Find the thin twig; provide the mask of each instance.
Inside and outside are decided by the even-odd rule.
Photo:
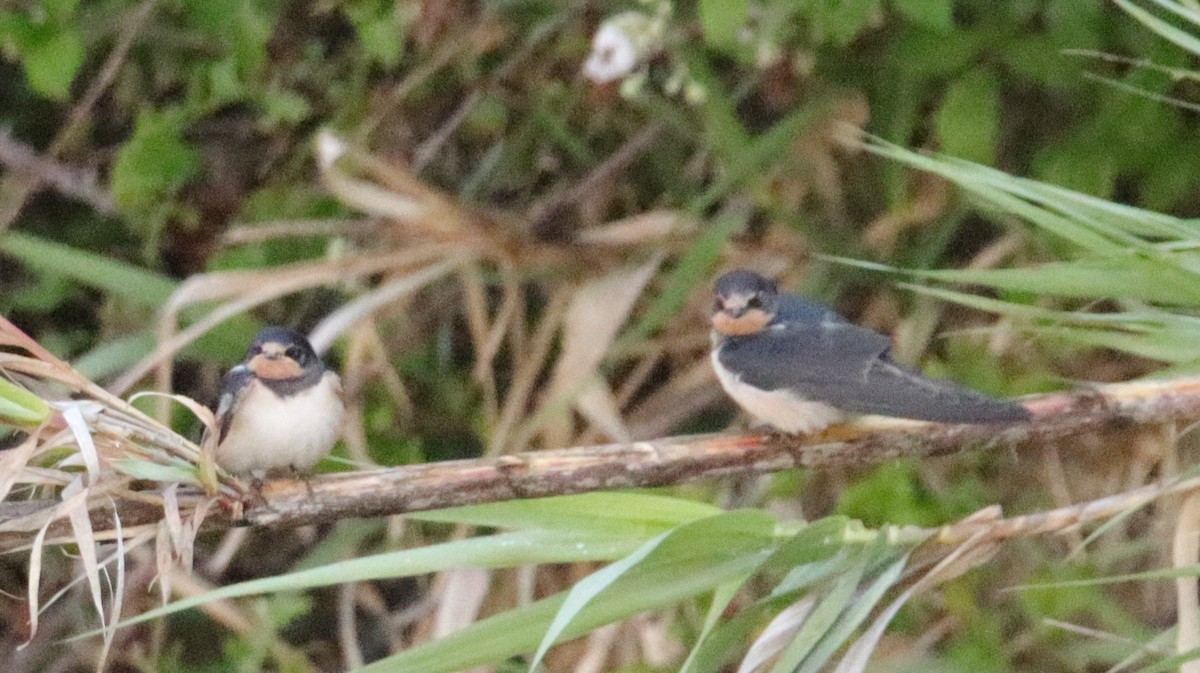
[[[797,467],[864,466],[896,458],[948,455],[968,450],[999,450],[1025,446],[1042,446],[1080,433],[1103,433],[1148,424],[1189,423],[1200,417],[1200,376],[1179,379],[1106,385],[1094,390],[1046,395],[1024,400],[1035,420],[1014,425],[950,425],[870,418],[851,425],[836,426],[812,438],[767,434],[689,436],[650,441],[533,452],[505,456],[323,475],[310,480],[278,479],[265,483],[260,491],[247,497],[242,518],[233,522],[227,513],[208,517],[208,528],[244,525],[287,527],[476,504],[622,488],[657,487],[701,479],[764,473]],[[11,521],[7,503],[0,503],[0,551],[27,545],[45,521],[35,514]],[[159,520],[162,510],[146,503],[119,502],[120,516],[127,529]],[[92,513],[97,538],[112,536],[112,510],[106,506]],[[1155,497],[1163,487],[1153,486],[1123,494],[1104,506],[1129,506],[1130,498]],[[69,527],[57,521],[50,528],[47,540],[70,541]],[[1096,510],[1071,506],[1062,509],[1077,520],[1095,520]],[[202,494],[180,495],[180,508],[199,504]],[[1020,517],[1008,523],[1029,534],[1030,517]],[[1050,527],[1057,519],[1050,518],[1037,525]]]
[[[116,208],[111,195],[97,185],[96,171],[67,165],[50,157],[40,155],[36,149],[15,138],[6,130],[0,130],[0,166],[12,171],[27,174],[33,179],[52,187],[61,194],[86,204],[102,214],[109,215],[115,214]]]
[[[45,155],[49,160],[57,159],[70,144],[76,141],[79,130],[91,120],[91,115],[94,107],[115,78],[144,22],[148,19],[158,0],[144,0],[141,4],[131,10],[120,20],[121,31],[113,47],[101,68],[78,103],[74,105],[65,123],[47,149]],[[15,185],[0,204],[0,231],[5,230],[17,217],[30,195],[38,189],[40,176],[35,175]]]

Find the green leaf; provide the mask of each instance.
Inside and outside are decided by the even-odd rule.
[[[869,473],[848,486],[838,499],[837,509],[840,513],[872,523],[923,525],[938,525],[936,503],[921,487],[914,460],[898,460],[877,466]]]
[[[23,52],[23,66],[31,87],[38,93],[54,100],[65,100],[68,96],[71,85],[84,59],[84,50],[79,36],[76,31],[67,26],[59,24],[48,39],[31,46]]]
[[[123,298],[136,305],[158,309],[178,286],[176,282],[162,275],[97,254],[81,250],[16,231],[9,231],[0,235],[0,254],[14,257],[37,272],[58,275]]]
[[[531,529],[611,535],[649,537],[679,525],[721,513],[721,509],[706,503],[644,493],[613,493],[609,492],[510,501],[409,514],[409,518],[511,529]]]
[[[36,426],[45,420],[49,415],[49,408],[45,401],[33,393],[3,378],[0,378],[0,422],[16,426]]]
[[[1157,17],[1127,0],[1114,0],[1121,8],[1137,20],[1160,36],[1192,54],[1200,55],[1200,38],[1169,23]]]
[[[136,479],[167,483],[176,482],[198,484],[199,480],[196,465],[182,463],[170,465],[128,458],[120,458],[112,461],[112,465],[119,471]]]
[[[999,129],[999,84],[994,76],[978,70],[971,70],[948,88],[935,120],[936,133],[941,143],[941,148],[946,154],[985,164],[995,163]]]
[[[199,153],[183,139],[185,125],[184,116],[176,111],[162,112],[147,110],[139,114],[132,137],[119,150],[113,167],[112,188],[115,200],[123,209],[136,210],[149,209],[181,187],[200,169]]]
[[[1131,248],[1151,252],[1156,248],[1138,235],[1138,231],[1150,227],[1164,235],[1166,231],[1183,231],[1185,226],[1180,220],[1159,214],[1125,208],[1103,208],[1100,199],[1020,178],[971,162],[944,156],[930,156],[910,151],[876,138],[870,138],[866,144],[868,150],[942,177],[1001,211],[1022,217],[1049,232],[1066,240],[1095,255],[1118,257],[1128,255]],[[1134,212],[1146,213],[1142,225],[1131,224],[1130,217]]]
[[[660,608],[714,589],[754,571],[772,550],[773,519],[764,512],[747,511],[729,513],[689,523],[672,532],[640,563],[629,569],[605,590],[592,597],[563,630],[562,638],[576,637],[602,625],[652,609]],[[445,673],[500,661],[536,649],[547,629],[564,604],[568,595],[561,593],[475,623],[443,639],[423,644],[365,667],[362,672]]]
[[[100,380],[127,370],[154,350],[156,342],[152,329],[147,329],[105,341],[89,351],[75,358],[71,363],[74,368],[90,380]]]
[[[1200,306],[1200,275],[1180,269],[1170,258],[1150,259],[1129,255],[1122,258],[1081,260],[1073,262],[1051,263],[1026,268],[977,270],[911,271],[912,275],[952,282],[978,284],[1005,290],[1027,292],[1044,295],[1090,299],[1114,298],[1136,300],[1171,306]]]
[[[628,553],[641,541],[581,535],[569,535],[559,531],[522,531],[467,539],[363,557],[271,577],[230,585],[168,604],[121,622],[116,626],[123,627],[154,619],[219,600],[273,592],[302,590],[351,582],[406,577],[465,567],[500,568],[542,563],[564,563],[616,559]],[[96,635],[89,631],[73,639]]]
[[[892,0],[892,5],[900,14],[914,23],[941,32],[950,32],[953,28],[953,0]]]
[[[745,535],[747,530],[758,529],[759,535],[748,539],[757,539],[758,545],[770,542],[773,525],[768,515],[755,511],[724,513],[692,524],[685,524],[648,541],[632,554],[598,571],[576,584],[569,592],[542,640],[530,666],[531,673],[536,670],[546,652],[589,604],[610,589],[631,572],[645,572],[657,562],[666,566],[684,562],[683,555],[703,555],[705,550],[696,548],[691,538],[695,536],[697,528],[703,530],[703,535],[724,541],[717,548],[717,553],[707,552],[718,563],[730,550],[726,545],[726,536],[720,534],[723,528],[728,534]]]
[[[739,45],[739,34],[748,17],[750,4],[748,0],[700,0],[698,4],[699,17],[706,41],[712,48],[729,51]]]
[[[834,580],[831,587],[805,620],[792,641],[779,657],[771,673],[790,673],[798,668],[808,655],[834,624],[853,598],[859,583],[867,569],[870,559],[869,554],[861,550],[852,564]]]
[[[748,575],[718,586],[714,592],[700,632],[687,658],[678,673],[696,673],[700,661],[703,646],[716,625],[748,577]]]
[[[835,652],[840,649],[861,624],[865,621],[888,590],[898,582],[907,564],[907,556],[895,561],[876,577],[868,587],[857,592],[853,600],[840,615],[838,619],[826,632],[821,640],[806,658],[796,673],[812,673],[821,669]]]
[[[814,40],[844,46],[859,36],[870,23],[879,16],[883,10],[881,0],[824,0],[817,2],[803,3],[809,11],[809,19]]]

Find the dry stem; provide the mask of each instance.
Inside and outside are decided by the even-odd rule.
[[[1044,395],[1024,401],[1036,417],[1031,423],[1002,426],[944,425],[875,418],[833,428],[812,438],[764,434],[691,436],[648,441],[532,452],[505,456],[323,475],[307,482],[284,478],[265,483],[260,493],[248,494],[242,517],[235,521],[228,512],[209,516],[207,528],[235,525],[290,526],[323,523],[346,518],[380,516],[474,504],[620,488],[656,487],[707,478],[765,473],[799,466],[810,467],[868,465],[895,458],[946,455],[968,450],[990,450],[1043,445],[1084,432],[1101,433],[1143,424],[1188,423],[1200,417],[1200,377],[1110,385],[1090,391]],[[30,513],[31,503],[0,503],[0,550],[26,546],[43,522]],[[125,501],[117,504],[125,530],[159,521],[163,510],[143,502]],[[99,538],[112,529],[112,509],[92,511],[93,525]],[[69,538],[69,526],[58,521],[50,529],[48,539]],[[179,494],[181,509],[197,505],[204,496]]]

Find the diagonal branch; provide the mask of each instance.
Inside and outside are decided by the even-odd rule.
[[[205,526],[218,528],[235,525],[286,527],[518,499],[622,488],[657,487],[708,478],[759,474],[796,467],[865,466],[896,458],[947,455],[969,450],[991,450],[1043,445],[1083,433],[1106,433],[1140,426],[1191,422],[1200,418],[1200,377],[1107,385],[1090,390],[1030,397],[1023,401],[1034,414],[1033,422],[1001,426],[946,425],[870,417],[811,437],[764,434],[686,436],[658,440],[531,452],[494,458],[452,461],[318,476],[307,482],[291,479],[272,480],[247,499],[241,518],[234,519],[228,512],[210,516]],[[0,551],[29,543],[31,526],[42,526],[33,503],[0,503]],[[125,529],[158,522],[162,508],[133,501],[116,506]],[[113,510],[92,512],[97,536],[112,529]],[[183,508],[196,506],[204,497],[199,493],[179,498]],[[47,540],[68,534],[67,525],[56,521]]]

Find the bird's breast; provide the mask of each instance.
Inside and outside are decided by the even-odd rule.
[[[257,379],[250,382],[233,415],[228,433],[217,449],[217,461],[228,470],[237,473],[283,468],[308,469],[331,449],[340,432],[344,408],[339,392],[340,387],[336,375],[330,372],[316,384],[303,391],[287,396],[278,395]]]
[[[744,382],[739,374],[724,366],[720,360],[720,346],[713,349],[711,359],[714,370],[723,388],[745,411],[759,420],[767,423],[781,431],[794,434],[806,434],[819,431],[841,419],[844,415],[837,408],[823,402],[807,399],[788,389],[764,390]]]

